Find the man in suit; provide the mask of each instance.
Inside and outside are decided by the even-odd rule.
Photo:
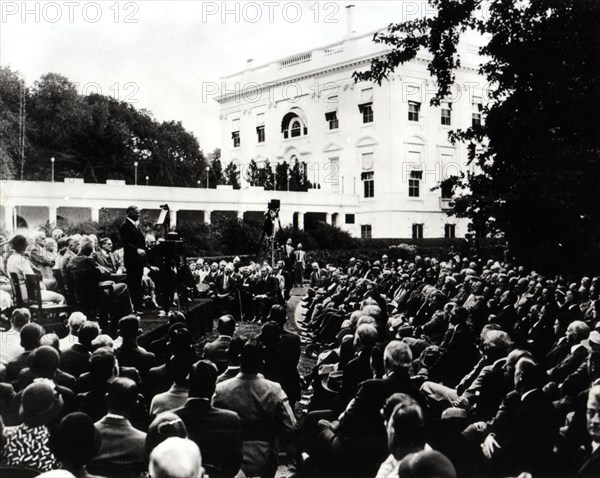
[[[600,476],[600,385],[595,385],[590,388],[588,395],[586,416],[587,430],[591,440],[591,445],[589,448],[589,454],[578,471],[577,476],[591,478]]]
[[[116,321],[126,315],[131,314],[133,309],[127,284],[117,284],[110,280],[111,276],[108,270],[99,265],[92,257],[93,249],[93,243],[87,236],[81,239],[80,253],[71,260],[67,268],[70,281],[74,287],[74,293],[78,303],[98,307],[102,301],[108,301],[110,314],[112,322],[109,327],[113,335],[116,328]],[[101,285],[110,286],[110,290],[101,288]]]
[[[223,373],[227,367],[228,362],[227,355],[227,351],[234,334],[236,326],[236,323],[234,319],[231,315],[224,315],[218,319],[217,328],[220,336],[215,340],[206,344],[204,348],[204,358],[213,362],[217,367],[219,374]]]
[[[274,303],[277,295],[277,286],[276,279],[270,275],[270,268],[266,267],[262,267],[260,273],[261,275],[254,285],[253,290],[253,302],[254,320],[260,320],[264,318]]]
[[[120,272],[121,265],[119,260],[113,252],[113,244],[111,239],[107,237],[100,239],[99,243],[100,249],[95,255],[96,260],[100,265],[108,270],[112,274],[116,274]]]
[[[89,371],[89,359],[91,355],[92,346],[91,343],[99,334],[99,327],[97,323],[93,321],[86,321],[81,327],[78,334],[78,342],[74,343],[70,349],[62,353],[60,361],[60,369],[69,374],[77,378],[84,373]]]
[[[218,276],[213,286],[214,299],[217,311],[222,313],[238,315],[239,305],[238,284],[233,276],[234,268],[232,264],[227,264],[222,275]]]
[[[20,344],[23,350],[23,352],[17,356],[7,364],[6,371],[6,377],[8,382],[16,382],[21,371],[29,365],[31,353],[40,345],[40,340],[44,332],[43,327],[36,323],[28,323],[22,327],[19,333],[20,335]]]
[[[395,393],[404,393],[414,398],[424,411],[427,407],[425,399],[418,389],[411,381],[409,370],[412,364],[412,354],[409,347],[406,343],[395,340],[389,343],[384,352],[384,363],[386,374],[384,379],[370,379],[360,384],[357,394],[337,421],[331,422],[324,420],[319,421],[317,425],[317,436],[314,443],[317,448],[312,453],[326,453],[325,458],[329,463],[347,467],[344,472],[357,474],[361,476],[373,476],[381,462],[386,458],[387,436],[383,418],[380,411],[388,398]],[[348,459],[356,456],[356,460]]]
[[[282,440],[289,440],[296,422],[286,395],[280,385],[265,379],[258,373],[262,362],[261,351],[257,342],[249,339],[243,347],[240,358],[241,372],[235,377],[218,384],[214,398],[214,405],[236,412],[240,418],[243,431],[243,452],[242,469],[247,476],[260,476],[264,478],[274,478],[277,467],[278,443]]]
[[[218,478],[230,478],[236,475],[241,467],[242,459],[242,444],[240,419],[235,412],[218,408],[212,405],[211,401],[215,391],[218,372],[214,364],[206,360],[202,360],[193,365],[189,375],[189,397],[184,406],[174,411],[184,422],[190,439],[194,441],[202,451],[203,463],[210,465],[216,470],[210,474]]]
[[[115,353],[120,365],[137,368],[143,380],[149,371],[155,364],[155,355],[138,346],[137,339],[140,333],[140,319],[134,315],[129,315],[119,320],[118,329],[118,333],[122,340],[122,345],[116,349]]]
[[[495,418],[489,423],[487,431],[490,432],[483,443],[482,448],[485,457],[492,461],[495,469],[503,476],[517,475],[522,472],[527,472],[535,476],[551,476],[552,467],[553,448],[559,432],[559,422],[556,410],[550,398],[543,393],[542,388],[547,381],[545,373],[542,367],[529,358],[521,358],[516,366],[514,378],[515,389],[506,396]]]
[[[120,234],[124,252],[124,264],[127,274],[127,282],[134,307],[138,311],[142,306],[143,302],[142,279],[146,256],[146,245],[144,235],[139,228],[140,209],[135,206],[129,206],[126,211],[127,218],[120,228]]]
[[[285,269],[288,273],[292,273],[295,260],[295,250],[292,244],[292,240],[290,237],[286,242],[286,243],[282,248],[283,255],[283,259],[285,264]]]
[[[110,385],[108,391],[108,414],[94,424],[101,437],[101,447],[92,464],[100,465],[110,465],[140,473],[145,469],[145,444],[146,434],[132,426],[129,417],[137,401],[138,393],[138,387],[132,380],[124,378],[116,378]]]

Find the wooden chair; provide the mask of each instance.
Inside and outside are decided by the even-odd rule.
[[[26,306],[23,299],[22,292],[20,286],[20,282],[17,273],[10,273],[11,282],[13,293],[13,301],[16,308],[21,308]]]
[[[68,314],[74,310],[74,306],[49,304],[43,304],[41,290],[41,277],[36,274],[26,274],[26,285],[28,297],[28,304],[26,305],[40,324],[44,326],[48,329],[47,325],[52,329],[63,325],[62,321],[58,319],[58,315],[64,313]],[[56,316],[56,321],[46,321],[45,319],[50,316]]]

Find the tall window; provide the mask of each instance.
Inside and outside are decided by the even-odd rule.
[[[240,142],[241,144],[240,137],[240,132],[238,131],[233,131],[232,134],[233,147],[235,148],[240,147]]]
[[[337,111],[332,111],[325,114],[326,120],[328,123],[330,131],[331,130],[338,129],[339,127],[339,121],[337,117]]]
[[[258,143],[264,143],[265,141],[265,129],[264,125],[262,126],[257,126],[256,129],[257,135],[257,139]]]
[[[444,237],[447,238],[456,238],[455,233],[456,225],[454,224],[445,224],[444,229]]]
[[[412,238],[415,239],[422,239],[423,237],[423,224],[413,224],[412,227]]]
[[[240,122],[239,118],[237,118],[232,120],[232,135],[233,147],[235,148],[240,147]]]
[[[411,171],[409,179],[409,197],[420,197],[420,184],[422,177],[422,171]]]
[[[257,139],[258,143],[262,143],[265,142],[265,130],[264,113],[259,113],[256,117],[256,121],[257,127],[256,125]]]
[[[370,198],[374,197],[374,153],[370,152],[371,153],[362,153],[362,171],[361,177],[363,184],[364,198]]]
[[[371,239],[372,237],[372,226],[370,225],[361,225],[361,238],[364,239]]]
[[[482,118],[483,104],[482,104],[480,99],[474,98],[472,105],[472,125],[473,127],[480,126],[482,123]]]
[[[451,124],[451,103],[442,103],[441,114],[441,125],[448,126],[452,125]]]
[[[408,105],[409,107],[408,115],[408,119],[409,121],[418,122],[419,120],[419,115],[420,111],[421,103],[412,101],[409,101]]]
[[[444,199],[451,199],[453,195],[453,187],[447,181],[443,181],[441,185],[441,198]]]
[[[374,121],[373,106],[373,88],[366,88],[361,91],[361,102],[358,107],[361,114],[363,123],[371,123]]]
[[[364,194],[364,198],[374,198],[374,172],[372,171],[370,172],[363,172],[361,176],[363,183]]]

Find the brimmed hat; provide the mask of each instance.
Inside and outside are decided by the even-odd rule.
[[[19,414],[26,425],[34,427],[48,424],[57,417],[58,417],[63,407],[63,400],[60,394],[56,391],[54,383],[46,379],[37,379],[23,391]]]
[[[322,385],[325,390],[331,393],[337,394],[341,389],[342,385],[342,381],[343,371],[336,371],[329,373],[326,377],[322,379]]]
[[[582,343],[585,347],[594,352],[600,352],[600,332],[593,330],[590,334],[588,338],[582,341]]]

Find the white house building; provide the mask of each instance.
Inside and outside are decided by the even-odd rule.
[[[357,236],[380,238],[460,237],[467,233],[467,222],[446,215],[452,192],[433,188],[444,178],[467,168],[467,149],[465,145],[452,145],[447,138],[450,129],[466,129],[474,122],[481,121],[482,102],[486,92],[482,77],[477,74],[479,59],[476,46],[460,45],[462,65],[458,70],[452,93],[439,108],[428,105],[436,87],[427,70],[430,55],[421,53],[417,59],[398,68],[381,86],[368,82],[354,82],[353,72],[368,69],[371,60],[388,52],[390,47],[372,42],[372,33],[349,37],[342,41],[258,66],[250,60],[243,71],[222,78],[220,95],[221,151],[223,165],[233,161],[239,165],[243,177],[250,160],[270,164],[299,161],[316,189],[303,194],[326,193],[333,197],[356,196],[356,205],[350,214],[341,205],[332,222]]]

